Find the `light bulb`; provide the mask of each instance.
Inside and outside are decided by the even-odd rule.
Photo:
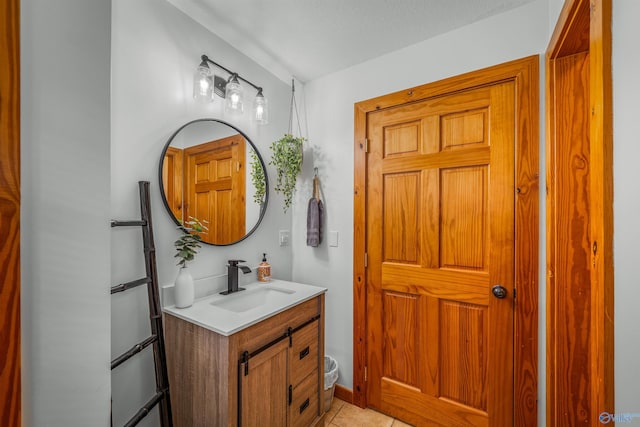
[[[230,80],[226,86],[226,111],[235,114],[239,114],[244,111],[243,96],[243,88],[239,83],[236,74],[233,74]]]
[[[256,96],[254,100],[253,109],[253,118],[257,124],[268,124],[268,105],[267,100],[264,96],[260,87]]]
[[[193,93],[193,97],[199,102],[205,103],[213,101],[213,79],[211,71],[205,62],[204,62],[199,65],[194,74]]]

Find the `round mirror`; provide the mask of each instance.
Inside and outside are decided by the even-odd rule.
[[[198,119],[185,124],[172,135],[165,146],[160,157],[159,176],[162,198],[169,214],[178,226],[192,217],[207,222],[208,231],[201,235],[203,242],[215,245],[228,245],[236,243],[244,239],[257,229],[265,213],[268,199],[268,181],[265,164],[256,147],[244,133],[232,125],[216,119]]]

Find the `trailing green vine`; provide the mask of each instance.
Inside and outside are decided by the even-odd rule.
[[[261,205],[264,201],[265,194],[266,190],[266,182],[263,168],[261,163],[255,151],[251,149],[250,158],[250,170],[252,183],[255,189],[253,199],[256,204]]]
[[[270,147],[272,154],[271,160],[269,164],[275,166],[277,174],[276,184],[274,189],[284,195],[284,211],[286,212],[291,204],[296,185],[297,178],[301,171],[303,154],[303,143],[306,139],[302,137],[295,137],[291,134],[287,133],[284,137],[272,143]]]

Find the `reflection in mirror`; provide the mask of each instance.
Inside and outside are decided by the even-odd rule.
[[[201,236],[203,242],[215,245],[227,245],[239,242],[252,233],[259,226],[267,206],[268,184],[264,162],[251,140],[242,132],[230,124],[214,119],[199,119],[186,124],[176,131],[168,141],[161,156],[159,171],[163,200],[169,213],[178,225],[191,217],[208,222],[209,231]]]

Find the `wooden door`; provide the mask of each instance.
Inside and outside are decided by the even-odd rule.
[[[369,154],[367,160],[367,358],[367,401],[370,406],[417,425],[444,425],[505,426],[513,424],[513,353],[515,229],[515,82],[506,82],[370,113],[367,120]],[[504,295],[491,292],[496,285]]]
[[[183,186],[184,166],[183,168],[184,156],[184,150],[170,146],[167,149],[162,165],[162,182],[167,202],[171,211],[175,218],[185,221],[183,217],[184,191]]]
[[[21,373],[20,306],[20,103],[19,0],[7,0],[0,4],[0,76],[0,311],[0,426],[19,426],[21,422]]]
[[[289,340],[283,340],[252,357],[248,362],[241,363],[239,368],[240,406],[240,420],[239,425],[243,427],[282,427],[287,425],[288,399],[288,364]]]
[[[204,242],[222,245],[228,244],[238,241],[246,234],[245,225],[246,220],[245,205],[245,148],[246,144],[244,138],[240,134],[185,149],[185,159],[187,171],[185,219],[192,217],[208,221],[209,231],[201,236]]]

